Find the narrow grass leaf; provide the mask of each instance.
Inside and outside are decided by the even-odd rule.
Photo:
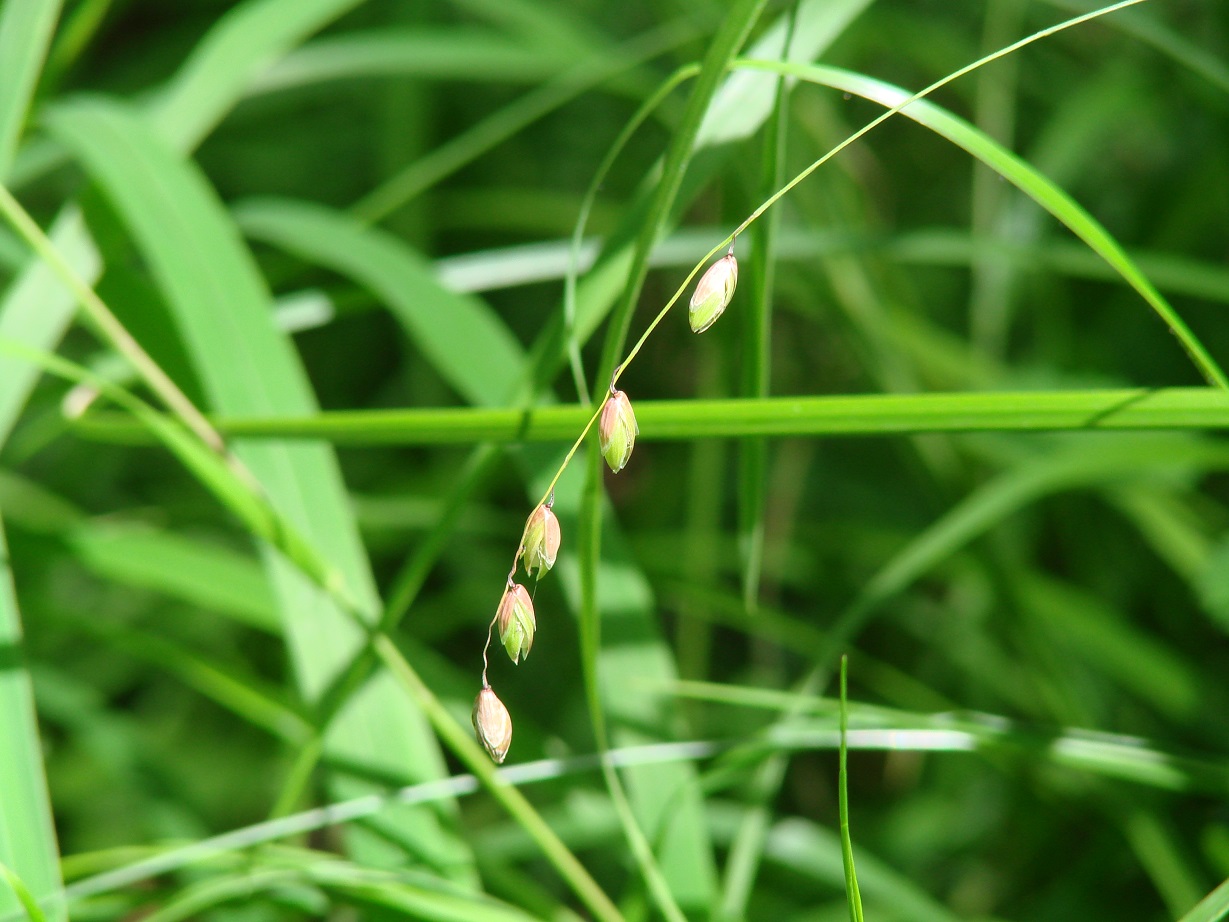
[[[771,378],[772,306],[774,302],[775,258],[781,222],[781,210],[776,210],[751,229],[752,246],[759,258],[751,259],[747,268],[747,303],[740,313],[743,327],[740,396],[751,398],[767,397]],[[744,599],[749,614],[757,610],[764,547],[767,447],[763,439],[749,439],[740,444],[738,462],[738,522]],[[761,194],[769,195],[783,184],[788,135],[786,78],[778,76],[773,83],[772,115],[766,127],[761,157]],[[787,22],[773,27],[781,33],[777,55],[784,61],[793,57],[799,44],[813,38],[802,16],[818,4],[796,3]],[[822,4],[821,9],[836,18],[821,19],[826,31],[836,36],[847,22],[838,11],[840,4]],[[811,53],[828,44],[821,36]],[[765,56],[757,44],[754,54]],[[859,10],[848,9],[851,17]],[[729,81],[720,92],[730,89]]]
[[[894,237],[860,240],[846,236],[843,242],[833,242],[839,248],[850,245],[856,248],[882,249],[890,256],[913,264],[970,266],[978,251],[989,251],[1013,262],[1019,269],[1040,268],[1078,278],[1122,281],[1122,277],[1101,257],[1079,244],[1052,239],[1032,245],[1013,242],[975,240],[966,233],[954,230],[935,229],[912,232]],[[1130,256],[1146,277],[1165,292],[1224,303],[1229,300],[1229,271],[1222,265],[1173,253],[1133,250]],[[786,243],[782,254],[796,252],[793,247],[804,242],[798,239],[796,244]]]
[[[748,297],[739,311],[742,327],[740,396],[758,400],[768,396],[771,373],[772,311],[781,210],[776,210],[750,230],[752,259],[747,261]],[[742,824],[731,845],[723,876],[720,910],[725,918],[744,918],[758,876],[764,841],[771,819],[771,806],[788,766],[786,755],[778,754],[758,766],[747,789],[748,807]],[[737,521],[744,607],[748,620],[758,620],[765,533],[768,446],[764,438],[749,438],[739,442],[737,464]],[[857,11],[849,5],[807,3],[798,3],[757,43],[754,53],[762,57],[766,52],[788,61],[806,45],[799,58],[806,61],[829,43]],[[783,183],[788,136],[787,99],[789,94],[785,78],[778,76],[773,82],[772,114],[765,127],[761,162],[760,195],[769,195]],[[684,633],[680,628],[678,642],[682,656],[707,657],[712,633],[693,613],[687,612],[680,626],[693,625]],[[766,75],[737,73],[727,78],[704,123],[715,125],[717,138],[722,134],[721,123],[711,121],[722,96],[731,94],[740,78],[760,79]],[[709,504],[714,523],[721,514],[710,492],[699,501]],[[743,113],[735,110],[727,123],[733,126],[742,120]],[[700,648],[692,655],[684,644],[694,638]],[[697,449],[697,459],[703,451],[722,457],[714,448]],[[819,12],[819,36],[815,35],[815,12]],[[710,573],[707,579],[693,579],[693,583],[714,582]],[[701,553],[711,559],[715,557],[710,547]]]
[[[266,687],[255,675],[197,653],[181,644],[150,632],[78,618],[76,627],[83,634],[107,645],[119,655],[142,661],[156,669],[167,672],[186,686],[194,689],[220,706],[231,711],[253,726],[261,728],[295,748],[306,746],[315,732],[304,716],[289,706],[278,691]]]
[[[251,83],[291,48],[338,17],[359,5],[363,0],[247,0],[231,8],[199,42],[170,81],[145,106],[160,135],[177,150],[191,151],[203,140],[247,93]],[[52,144],[40,144],[23,151],[14,168],[14,184],[20,186],[31,182],[64,164],[63,153]]]
[[[1142,866],[1165,903],[1171,917],[1176,917],[1200,901],[1204,888],[1200,881],[1201,873],[1197,870],[1185,844],[1179,841],[1171,824],[1157,808],[1140,805],[1127,810],[1120,819],[1125,837],[1135,852]]]
[[[1229,879],[1227,879],[1206,896],[1191,910],[1181,917],[1177,922],[1219,922],[1229,916]]]
[[[115,0],[83,0],[64,16],[48,55],[44,78],[53,86],[59,86],[67,71],[79,63],[86,48],[96,36]]]
[[[440,922],[468,922],[479,919],[486,922],[529,922],[537,917],[485,895],[444,888],[437,881],[407,874],[380,874],[367,869],[335,863],[325,863],[317,860],[309,869],[310,880],[342,902],[369,911],[390,911],[412,918],[436,920]]]
[[[841,843],[838,832],[798,817],[792,817],[772,824],[765,835],[763,859],[770,868],[778,868],[839,893],[844,885]],[[872,918],[878,918],[874,911],[877,906],[884,906],[884,917],[922,922],[956,922],[962,918],[883,861],[863,850],[859,865],[860,886],[872,904]],[[710,808],[715,833],[719,841],[732,835],[741,818],[742,808],[715,801]],[[835,920],[846,915],[845,906],[838,905],[832,915],[822,918]]]
[[[1213,50],[1205,47],[1161,21],[1151,10],[1134,9],[1107,21],[1110,25],[1149,44],[1181,65],[1202,78],[1222,93],[1229,94],[1229,64]],[[1084,12],[1089,6],[1082,0],[1049,0],[1053,5],[1075,12]]]
[[[750,436],[885,436],[916,433],[1039,432],[1071,431],[1102,434],[1152,430],[1200,430],[1229,428],[1229,396],[1216,387],[1191,388],[1108,389],[762,398],[755,400],[636,401],[635,414],[641,428],[638,441],[680,441],[701,438],[740,438]],[[255,416],[217,419],[219,430],[227,434],[247,437],[324,439],[340,445],[423,445],[492,442],[570,442],[589,417],[588,407],[547,405],[531,409],[449,408],[360,411],[332,411],[286,418]],[[114,441],[141,441],[140,429],[116,415],[96,410],[76,423],[83,433]]]
[[[200,917],[204,913],[223,910],[231,904],[240,903],[246,908],[270,900],[274,893],[304,883],[299,874],[293,870],[277,868],[256,868],[242,874],[233,874],[197,882],[182,889],[143,917],[148,922],[177,922]],[[317,907],[321,914],[329,909],[325,900],[318,900]]]
[[[502,26],[510,33],[515,34],[532,47],[547,47],[555,49],[564,49],[578,57],[594,53],[606,39],[602,31],[577,15],[575,9],[566,3],[548,2],[541,0],[457,0],[458,5],[470,12]]]
[[[380,222],[419,195],[506,140],[511,138],[539,119],[593,88],[630,71],[641,62],[679,43],[688,34],[678,27],[665,26],[632,39],[619,48],[593,54],[468,128],[396,173],[353,205],[352,212],[364,222]]]
[[[854,861],[848,812],[847,733],[848,729],[847,686],[848,656],[843,654],[840,660],[839,695],[839,713],[840,733],[838,790],[841,851],[845,882],[845,888],[851,922],[863,922],[863,911]]]
[[[179,460],[187,470],[256,536],[278,549],[299,572],[333,596],[345,595],[345,578],[333,565],[322,558],[293,525],[289,523],[261,496],[237,476],[233,468],[217,454],[205,446],[176,419],[158,412],[128,392],[85,369],[55,355],[32,350],[20,343],[0,339],[0,353],[21,358],[65,379],[90,385],[132,415],[138,426]]]
[[[1222,797],[1229,789],[1229,760],[1219,754],[1205,755],[1173,752],[1154,739],[1081,729],[1030,724],[1001,715],[967,711],[916,712],[854,702],[848,705],[851,726],[846,741],[850,750],[1012,754],[1026,764],[1049,764],[1082,773],[1129,782],[1162,791],[1205,793]],[[840,749],[839,701],[787,691],[710,683],[678,683],[677,693],[696,699],[804,715],[808,719],[768,731],[757,745],[760,749]]]
[[[20,0],[0,6],[0,61],[4,62],[4,80],[0,84],[0,183],[6,179],[26,121],[31,102],[61,7],[61,0]]]
[[[1127,613],[1117,610],[1091,593],[1039,575],[1020,579],[1021,608],[1039,630],[1045,632],[1056,649],[1066,649],[1068,657],[1091,665],[1107,678],[1134,693],[1139,700],[1175,721],[1183,721],[1195,715],[1202,701],[1199,678],[1191,673],[1184,659],[1151,633],[1136,627]]]
[[[39,904],[47,906],[53,920],[67,919],[62,899],[58,853],[43,765],[42,747],[36,719],[33,694],[24,661],[21,622],[9,565],[7,544],[0,521],[0,744],[4,746],[0,764],[0,835],[0,864],[9,870]],[[0,917],[7,918],[14,912],[24,912],[22,894],[9,886],[0,886]]]
[[[590,716],[599,750],[618,744],[677,738],[678,715],[656,693],[635,688],[637,675],[673,676],[677,673],[673,658],[653,621],[652,591],[609,521],[612,512],[601,504],[599,483],[591,470],[606,467],[598,451],[578,459],[587,462],[588,478],[579,466],[566,471],[556,487],[556,509],[567,531],[578,535],[577,559],[564,560],[559,568],[580,623],[580,656],[585,664]],[[603,774],[625,838],[660,915],[671,920],[684,919],[683,907],[701,906],[710,900],[715,884],[710,841],[700,791],[693,772],[658,766],[651,770],[625,770],[626,786],[612,765],[603,760]],[[593,601],[600,603],[605,637],[594,629]],[[583,517],[585,507],[597,506],[601,514]],[[600,582],[600,590],[587,580],[586,572]],[[542,468],[552,470],[550,460]]]
[[[249,82],[297,42],[362,1],[358,0],[250,0],[232,10],[204,39],[175,76],[155,107],[159,128],[180,150],[195,147],[247,91]],[[0,308],[0,335],[24,341],[34,349],[51,349],[63,334],[75,310],[73,300],[43,264],[34,262],[10,290]],[[5,3],[0,34],[0,60],[5,60],[8,76],[27,73],[9,62],[22,61],[27,69],[42,61],[47,16],[53,24],[61,3],[51,0]],[[82,280],[91,285],[99,273],[97,252],[76,208],[67,206],[50,232],[51,239]],[[35,379],[37,367],[24,362],[11,369],[0,361],[0,435],[7,434]],[[9,113],[14,144],[28,100],[20,101],[23,79],[10,79],[0,91],[0,109]],[[0,127],[0,181],[6,174],[5,129]],[[43,162],[47,169],[62,161],[54,157]],[[6,42],[12,43],[13,53],[6,53]]]
[[[1156,438],[1106,441],[1094,454],[1077,441],[1010,469],[975,491],[914,538],[869,579],[856,601],[843,612],[829,640],[833,645],[844,642],[861,628],[874,610],[936,564],[1010,514],[1054,492],[1096,485],[1110,478],[1142,474],[1153,469],[1189,470],[1222,469],[1229,460],[1229,449],[1213,441]]]

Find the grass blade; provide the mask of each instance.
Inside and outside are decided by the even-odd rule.
[[[4,181],[9,171],[26,120],[29,107],[48,49],[61,6],[60,0],[25,0],[21,2],[5,3],[0,9],[0,61],[4,62],[5,79],[0,85],[0,181]]]
[[[1013,720],[1003,715],[961,711],[917,712],[855,702],[847,706],[852,729],[847,730],[847,747],[852,750],[885,751],[1011,753],[1023,757],[1026,764],[1050,765],[1094,776],[1120,780],[1163,791],[1186,791],[1221,796],[1229,790],[1229,762],[1223,754],[1205,755],[1179,754],[1148,738],[1070,728],[1037,725]],[[793,692],[741,686],[683,682],[676,687],[678,694],[696,699],[806,716],[788,729],[779,726],[767,732],[757,747],[840,750],[840,701]]]
[[[1229,426],[1229,396],[1216,387],[1109,389],[762,398],[754,400],[637,401],[636,412],[643,442],[757,436],[885,436],[920,433],[1026,432],[1114,432],[1221,429]],[[216,420],[219,430],[233,437],[324,439],[339,445],[420,445],[535,442],[568,443],[588,418],[589,408],[566,404],[528,409],[455,408],[325,412],[286,418],[266,416],[223,417]],[[98,410],[76,422],[83,432],[114,441],[141,441],[141,428]]]
[[[42,748],[36,720],[32,690],[23,661],[21,625],[3,528],[0,522],[0,744],[4,745],[0,762],[0,828],[0,866],[7,868],[37,902],[46,907],[55,921],[67,918],[62,899],[57,846],[43,766]],[[0,917],[23,911],[24,895],[8,886],[0,886]]]
[[[776,19],[743,54],[746,58],[782,60],[803,64],[813,61],[836,41],[844,32],[871,4],[874,0],[802,0]],[[779,81],[751,72],[741,71],[726,76],[704,116],[696,138],[696,148],[722,145],[750,137],[768,123],[777,105]]]
[[[1229,878],[1205,897],[1190,911],[1181,917],[1180,922],[1219,922],[1229,916]]]
[[[345,578],[332,564],[324,560],[304,538],[296,527],[285,519],[245,480],[238,476],[232,466],[196,438],[174,418],[160,413],[128,392],[83,368],[51,354],[34,351],[19,343],[0,340],[0,353],[18,357],[65,379],[92,387],[132,415],[139,427],[180,461],[189,472],[247,527],[252,534],[278,549],[297,570],[333,597],[346,598]]]
[[[848,656],[843,654],[840,661],[839,701],[840,740],[839,753],[839,777],[838,784],[841,848],[847,898],[851,922],[863,922],[863,912],[855,867],[849,827],[847,779],[847,743],[848,721],[847,694],[847,674]]]
[[[160,130],[182,149],[192,149],[248,90],[248,82],[283,51],[362,0],[250,0],[227,15],[207,36],[169,85],[158,104]],[[20,340],[37,350],[52,349],[67,327],[74,309],[73,300],[42,263],[36,260],[13,287],[0,307],[0,335]],[[0,61],[26,61],[30,67],[41,60],[40,37],[48,16],[53,24],[60,4],[51,0],[5,3],[0,31]],[[93,284],[99,274],[98,256],[76,210],[70,207],[60,216],[50,234],[54,246],[86,285]],[[23,362],[11,367],[0,361],[0,435],[9,432],[37,374],[37,367]],[[0,107],[9,106],[14,144],[26,104],[19,101],[22,79],[5,82],[11,92],[1,94]],[[4,129],[0,127],[0,181],[6,174]],[[8,54],[5,42],[11,43],[14,52]],[[26,73],[17,67],[8,75]]]

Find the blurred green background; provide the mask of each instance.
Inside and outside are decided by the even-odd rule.
[[[556,489],[564,542],[558,566],[534,591],[539,629],[529,661],[514,667],[495,643],[489,675],[516,727],[508,766],[553,758],[523,793],[614,905],[600,904],[526,816],[486,790],[418,788],[414,804],[370,806],[352,823],[253,828],[322,805],[466,773],[474,753],[439,727],[467,728],[486,635],[523,527],[617,362],[710,251],[783,184],[884,111],[884,84],[915,92],[979,58],[1094,6],[1078,0],[707,2],[288,0],[0,1],[0,178],[16,198],[0,231],[0,503],[13,591],[0,590],[0,857],[51,919],[835,919],[848,918],[839,850],[834,674],[840,652],[850,654],[850,827],[868,919],[1218,919],[1229,909],[1229,873],[1229,578],[1229,400],[1207,369],[1229,360],[1229,7],[1187,0],[1142,2],[1034,42],[939,89],[929,99],[969,124],[987,166],[929,124],[894,117],[820,167],[739,236],[740,288],[721,322],[697,338],[674,307],[619,379],[642,423],[629,468],[602,476],[586,441]],[[185,466],[122,396],[163,401],[21,238],[24,208],[158,366],[226,433],[243,469]],[[1202,372],[1156,313],[1168,307],[1209,358]],[[788,41],[791,77],[729,65],[736,56],[779,60]],[[613,777],[582,757],[606,746],[630,764]],[[871,395],[866,403],[773,404],[768,398]],[[38,917],[0,884],[0,919]],[[234,829],[247,831],[223,850],[182,851]],[[879,102],[859,97],[850,74],[879,80]],[[565,404],[554,418],[485,412]],[[363,641],[379,617],[396,650]]]

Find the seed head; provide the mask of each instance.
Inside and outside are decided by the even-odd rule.
[[[503,763],[510,745],[512,733],[512,722],[507,708],[498,698],[489,686],[484,686],[476,698],[472,714],[472,720],[478,740],[497,764]]]
[[[611,470],[617,473],[625,467],[631,455],[638,432],[638,427],[630,401],[624,392],[613,389],[603,408],[599,422],[599,439],[600,449]]]
[[[531,515],[527,523],[522,542],[524,563],[527,574],[534,575],[535,569],[539,578],[554,566],[561,540],[559,521],[548,506],[544,504],[538,506]]]
[[[497,610],[497,623],[501,642],[514,663],[518,663],[527,656],[531,648],[536,628],[536,620],[532,600],[524,585],[513,583],[505,590]]]
[[[721,259],[710,266],[697,285],[690,301],[689,310],[689,320],[692,330],[697,333],[707,330],[722,314],[732,298],[736,288],[738,271],[737,262],[732,250]]]

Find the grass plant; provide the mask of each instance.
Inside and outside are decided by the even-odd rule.
[[[1229,21],[1216,6],[991,0],[980,6],[864,0],[613,5],[481,0],[422,6],[375,0],[209,0],[173,9],[150,0],[0,0],[0,921],[396,919],[1200,920],[1229,916],[1229,491],[1225,245]]]

